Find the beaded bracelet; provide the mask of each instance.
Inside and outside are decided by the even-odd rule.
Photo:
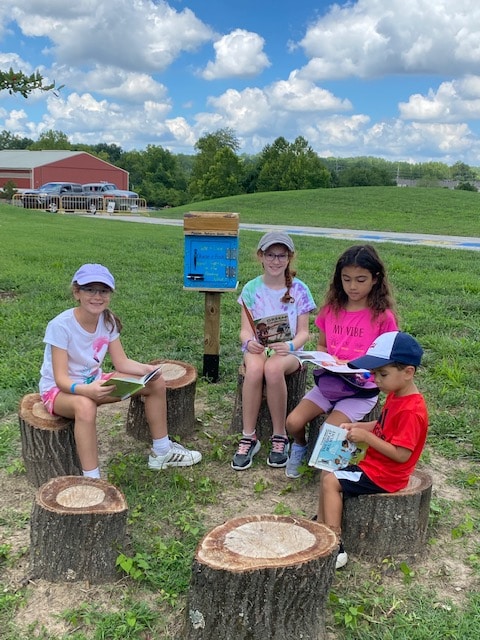
[[[243,343],[241,349],[243,353],[247,351],[248,349],[248,345],[252,340],[253,339],[249,339]]]

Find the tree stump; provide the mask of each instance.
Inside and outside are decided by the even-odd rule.
[[[65,476],[55,478],[41,486],[37,491],[32,511],[31,522],[31,539],[30,570],[34,578],[41,578],[53,582],[70,582],[84,580],[94,583],[113,581],[119,577],[116,568],[116,559],[124,544],[127,518],[127,505],[123,494],[114,486],[102,480],[73,476]]]
[[[342,524],[342,538],[347,552],[359,557],[363,557],[374,560],[381,560],[387,557],[402,557],[414,559],[417,554],[425,552],[432,486],[432,479],[428,473],[415,469],[406,488],[394,493],[385,493],[350,497],[344,501]]]
[[[173,360],[153,360],[150,364],[162,364],[162,374],[166,382],[167,414],[167,426],[169,435],[175,435],[181,437],[190,437],[194,434],[195,418],[195,397],[197,372],[194,366],[184,362]],[[137,395],[131,397],[126,420],[126,433],[140,441],[151,443],[151,436],[145,416],[144,400],[142,396]]]
[[[294,372],[285,376],[287,387],[287,415],[296,407],[305,394],[307,375],[307,366],[302,366]],[[239,368],[237,382],[237,388],[233,412],[229,431],[232,434],[242,433],[243,428],[242,407],[242,396],[245,371],[243,363]],[[259,440],[266,442],[271,438],[273,431],[272,423],[266,399],[266,389],[264,383],[262,400],[256,424],[256,433]]]
[[[19,407],[19,422],[21,439],[22,453],[28,481],[37,488],[52,477],[68,475],[81,475],[81,465],[77,454],[74,436],[74,420],[48,414],[39,394],[35,393],[24,396]]]
[[[310,422],[308,427],[307,454],[307,460],[309,460],[312,454],[320,431],[323,424],[328,417],[328,414],[321,414],[315,418]],[[381,413],[381,406],[378,400],[376,404],[372,409],[360,422],[370,422],[379,418]]]
[[[287,516],[253,515],[229,520],[211,531],[199,542],[194,559],[183,640],[291,640],[296,638],[306,640],[322,640],[325,636],[325,605],[333,577],[338,547],[336,535],[326,526],[306,519]]]

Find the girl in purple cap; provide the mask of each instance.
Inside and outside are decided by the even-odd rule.
[[[302,348],[309,336],[309,313],[316,308],[308,286],[295,277],[291,264],[295,252],[293,240],[284,232],[269,232],[261,238],[257,248],[257,256],[263,268],[263,274],[250,281],[244,286],[238,301],[242,306],[240,338],[244,355],[245,374],[243,386],[242,405],[243,434],[230,466],[237,471],[250,468],[254,456],[261,448],[256,436],[256,423],[262,399],[263,384],[265,380],[267,402],[273,424],[273,432],[267,464],[272,467],[285,467],[288,457],[289,442],[285,428],[287,405],[287,391],[285,375],[294,372],[299,366],[299,361],[291,352]]]
[[[116,373],[143,376],[156,369],[156,365],[140,363],[127,357],[120,340],[121,322],[108,307],[115,287],[114,277],[107,268],[99,264],[83,264],[72,278],[72,294],[78,305],[61,313],[48,323],[44,339],[45,347],[39,387],[42,399],[49,413],[75,419],[74,433],[77,450],[84,476],[100,478],[96,428],[97,409],[99,405],[116,402],[121,399],[110,395],[115,389],[114,385],[102,386],[114,374],[102,372],[102,362],[108,352]],[[145,398],[145,412],[153,442],[148,464],[149,468],[157,470],[173,466],[189,466],[201,461],[201,453],[187,449],[169,439],[167,430],[166,397],[165,381],[159,372],[138,392]]]

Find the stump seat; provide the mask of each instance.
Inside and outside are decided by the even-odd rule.
[[[417,555],[424,553],[426,548],[432,484],[432,478],[427,472],[415,469],[406,488],[398,492],[363,495],[356,497],[350,497],[344,500],[342,523],[342,537],[346,550],[356,556],[374,560],[382,560],[387,557],[415,559]]]
[[[197,374],[196,367],[180,360],[152,360],[150,364],[161,365],[162,373],[166,383],[167,415],[167,427],[169,435],[189,438],[194,434],[195,418],[195,397]],[[130,398],[129,406],[126,419],[126,433],[140,441],[151,443],[151,436],[145,415],[144,398],[138,394]]]
[[[252,515],[231,519],[207,533],[198,545],[193,562],[192,575],[186,610],[186,617],[182,639],[187,640],[290,640],[297,637],[306,640],[322,640],[326,638],[325,619],[325,607],[334,574],[338,545],[336,535],[325,525],[294,516]]]
[[[307,367],[304,365],[294,372],[285,376],[287,387],[287,415],[296,407],[305,394],[307,375]],[[242,433],[243,428],[242,409],[242,397],[245,368],[243,364],[239,366],[236,393],[229,433],[236,434]],[[257,439],[267,443],[272,435],[273,430],[271,418],[266,399],[266,389],[264,383],[263,387],[262,400],[259,413],[257,418],[256,429]]]
[[[27,480],[34,486],[38,487],[53,477],[68,475],[82,475],[81,466],[77,453],[74,436],[74,421],[60,416],[51,415],[46,409],[38,393],[24,395],[20,403],[18,415],[21,439],[22,455],[26,471]]]
[[[116,566],[116,560],[124,544],[127,520],[127,505],[123,494],[114,486],[103,480],[74,476],[64,476],[51,479],[37,490],[32,511],[30,532],[31,531],[30,570],[33,578],[41,578],[53,582],[68,582],[87,580],[92,583],[99,583],[113,581],[119,578]]]

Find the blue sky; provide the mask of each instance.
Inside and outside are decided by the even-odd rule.
[[[38,68],[46,79],[65,85],[58,97],[39,93],[27,99],[0,93],[0,129],[35,139],[50,128],[66,133],[72,143],[114,143],[126,150],[158,145],[177,153],[193,153],[195,141],[201,136],[227,126],[235,132],[244,153],[256,153],[281,135],[290,141],[302,135],[320,156],[375,156],[394,161],[464,163],[480,167],[480,4],[475,0],[361,0],[350,2],[271,0],[112,0],[103,3],[96,0],[2,0],[0,7],[0,69],[17,68],[29,74]]]

